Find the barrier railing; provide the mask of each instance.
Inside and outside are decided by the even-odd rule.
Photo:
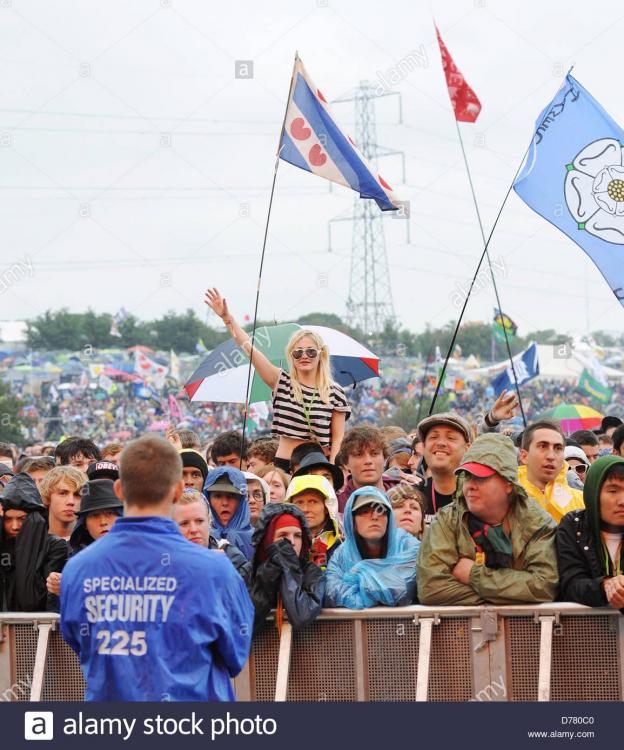
[[[588,608],[568,603],[501,607],[428,607],[378,608],[360,611],[325,609],[313,626],[297,631],[284,622],[280,635],[271,620],[255,639],[249,660],[235,682],[238,700],[315,701],[379,701],[624,700],[624,618],[617,610]],[[58,615],[46,613],[0,614],[0,700],[82,700],[84,683],[76,656],[58,634]]]

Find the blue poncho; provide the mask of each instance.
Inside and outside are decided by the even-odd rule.
[[[350,495],[345,508],[344,517],[345,540],[330,559],[326,572],[325,607],[345,607],[351,609],[361,609],[377,606],[402,606],[414,603],[416,592],[416,561],[420,545],[420,541],[396,525],[390,502],[385,494],[376,487],[361,487]],[[352,508],[355,499],[362,495],[374,495],[388,510],[387,555],[380,559],[363,559],[357,547]]]
[[[235,511],[227,526],[222,525],[216,512],[211,504],[212,524],[212,534],[217,540],[224,539],[241,551],[249,561],[253,558],[253,549],[251,541],[253,530],[250,521],[250,513],[248,502],[246,481],[243,473],[234,467],[225,466],[213,470],[207,475],[203,490],[210,504],[210,497],[211,487],[219,481],[224,480],[229,482],[242,493]]]

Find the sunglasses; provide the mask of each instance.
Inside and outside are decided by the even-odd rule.
[[[304,349],[301,348],[293,350],[292,355],[295,360],[301,359],[304,354],[310,359],[316,358],[318,354],[318,350],[314,348],[308,348]]]
[[[580,464],[573,467],[577,474],[581,475],[585,474],[587,469],[586,465],[582,464]]]

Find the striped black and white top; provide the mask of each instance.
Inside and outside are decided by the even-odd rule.
[[[301,388],[305,407],[295,401],[290,374],[281,369],[279,380],[273,394],[273,418],[271,430],[273,435],[302,440],[315,440],[322,446],[331,446],[331,420],[333,411],[344,412],[347,420],[352,412],[345,393],[340,385],[333,381],[330,391],[330,399],[328,405],[322,402],[318,393],[315,389],[302,384]],[[307,410],[313,433],[311,434],[306,415]]]

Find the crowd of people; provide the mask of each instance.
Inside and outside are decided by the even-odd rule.
[[[233,696],[229,681],[244,665],[253,636],[264,627],[281,627],[285,618],[295,629],[311,625],[323,607],[364,608],[415,604],[454,605],[541,603],[559,599],[597,607],[624,608],[622,541],[624,534],[624,423],[617,416],[607,416],[598,432],[582,430],[567,436],[556,421],[541,419],[511,429],[518,406],[517,395],[504,393],[474,420],[454,410],[423,417],[409,434],[399,426],[348,425],[353,405],[331,377],[327,348],[319,338],[304,329],[293,336],[285,351],[288,369],[277,368],[251,349],[248,335],[234,322],[219,292],[209,289],[207,301],[223,320],[273,392],[272,434],[250,441],[238,430],[215,431],[206,442],[194,430],[169,428],[164,438],[148,434],[137,439],[100,445],[83,435],[67,436],[46,455],[33,456],[6,444],[0,444],[1,520],[0,549],[0,610],[5,611],[60,611],[62,634],[79,655],[87,681],[87,698],[106,699],[227,699]]]
[[[115,440],[136,437],[151,431],[163,433],[160,424],[169,419],[197,433],[202,443],[207,443],[219,431],[240,429],[244,420],[245,409],[241,404],[195,402],[191,404],[184,398],[179,398],[181,384],[170,381],[159,391],[144,392],[132,383],[116,382],[113,392],[106,392],[94,382],[92,387],[80,383],[78,376],[74,376],[69,389],[58,388],[58,383],[45,383],[33,392],[28,380],[10,382],[11,395],[23,404],[21,416],[25,443],[34,455],[39,455],[44,447],[50,448],[63,436],[77,432],[101,444]],[[425,417],[435,389],[435,376],[424,371],[422,362],[394,357],[384,360],[384,377],[356,384],[348,393],[351,410],[350,424],[392,424],[398,409],[407,402],[414,407],[415,413]],[[574,383],[541,378],[524,384],[521,389],[524,413],[529,420],[534,420],[543,412],[562,403],[593,405],[591,398]],[[448,407],[472,421],[477,419],[484,404],[493,401],[494,391],[488,379],[464,377],[459,389],[443,390],[441,395],[447,397]],[[268,433],[272,419],[272,407],[269,403],[269,414],[247,420],[246,434],[252,437]],[[611,414],[624,413],[624,383],[611,382],[612,402],[600,408]],[[168,400],[170,395],[176,397],[179,414],[171,415]],[[454,378],[448,381],[455,387]]]

